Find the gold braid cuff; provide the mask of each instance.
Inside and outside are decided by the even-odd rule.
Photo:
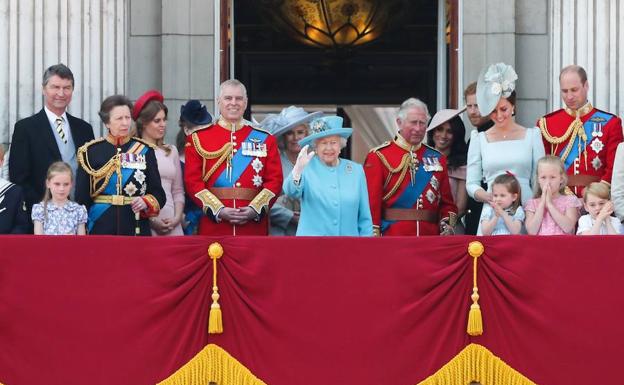
[[[146,204],[147,205],[147,209],[145,211],[145,216],[148,217],[152,217],[157,216],[160,210],[160,205],[157,199],[151,194],[147,194],[141,197]]]
[[[228,142],[222,147],[218,150],[214,151],[208,151],[202,147],[199,137],[196,132],[191,134],[193,145],[197,153],[203,158],[202,169],[202,178],[204,182],[208,180],[214,173],[221,164],[229,158],[232,154],[232,143]],[[218,159],[215,163],[210,169],[211,170],[206,171],[206,160],[216,159],[217,157]]]
[[[373,236],[377,237],[381,237],[382,236],[380,228],[381,227],[377,225],[373,225]]]
[[[223,203],[213,194],[207,189],[204,189],[194,195],[203,203],[203,209],[204,213],[207,213],[207,209],[211,210],[212,215],[216,217],[219,210],[225,207]]]
[[[258,215],[260,215],[264,207],[268,208],[270,201],[276,195],[272,191],[264,187],[254,198],[248,205],[255,210]]]

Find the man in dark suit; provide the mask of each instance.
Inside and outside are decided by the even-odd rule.
[[[72,116],[66,112],[67,107],[71,101],[74,88],[74,79],[73,74],[69,68],[61,63],[50,67],[43,73],[42,92],[44,96],[44,108],[36,114],[18,121],[15,125],[9,155],[9,176],[11,181],[23,188],[26,205],[29,213],[34,203],[41,201],[45,191],[45,183],[48,166],[56,161],[64,161],[70,164],[75,176],[77,165],[76,153],[78,148],[87,142],[94,139],[92,126],[81,119]]]

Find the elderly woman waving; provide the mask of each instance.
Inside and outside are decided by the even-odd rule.
[[[284,194],[301,201],[301,212],[296,235],[309,236],[372,236],[373,232],[372,220],[368,200],[368,195],[365,176],[361,165],[339,157],[340,150],[346,146],[346,141],[353,129],[342,127],[342,118],[337,116],[328,116],[311,121],[310,135],[298,142],[302,147],[291,173],[283,184]],[[315,151],[308,153],[310,145]]]

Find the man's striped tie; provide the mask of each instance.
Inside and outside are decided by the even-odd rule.
[[[59,117],[55,120],[56,125],[56,129],[60,137],[66,145],[67,142],[67,139],[64,132],[63,125],[63,119]]]

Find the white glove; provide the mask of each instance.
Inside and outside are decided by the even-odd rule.
[[[301,178],[302,173],[304,169],[316,153],[312,150],[309,154],[307,151],[310,145],[306,145],[301,149],[299,153],[295,164],[292,171],[293,179],[298,180]]]

